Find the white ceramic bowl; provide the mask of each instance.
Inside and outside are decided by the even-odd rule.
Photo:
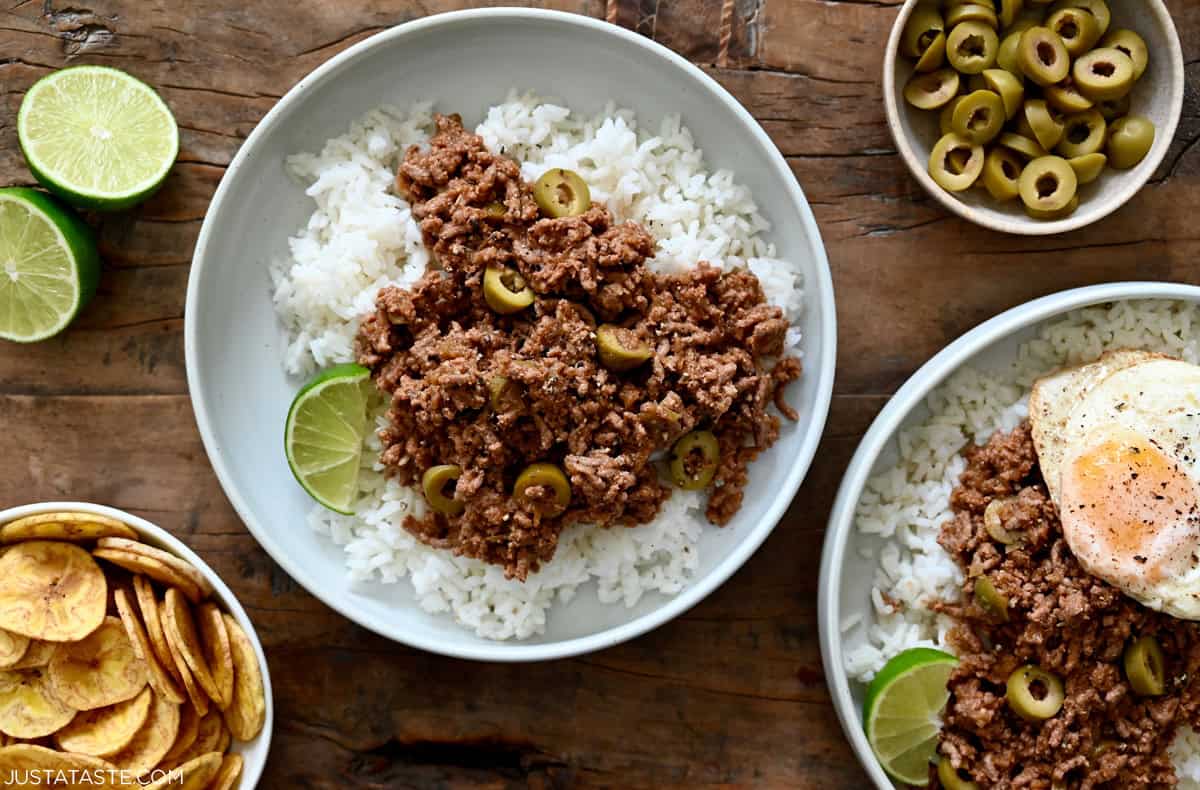
[[[432,16],[376,35],[330,60],[295,86],[265,118],[243,146],[216,193],[198,241],[189,283],[185,337],[189,384],[196,416],[208,455],[229,498],[255,537],[282,567],[312,593],[350,619],[392,639],[435,652],[480,660],[517,661],[562,657],[599,649],[639,635],[690,608],[728,578],[760,545],[783,514],[808,469],[824,425],[832,390],[836,331],[831,279],[819,233],[808,205],[785,160],[745,109],[701,70],[644,37],[583,16],[521,9],[492,9]],[[445,615],[427,615],[415,604],[410,584],[350,584],[342,550],[305,526],[312,503],[291,477],[281,446],[285,416],[299,384],[280,369],[284,335],[273,314],[267,262],[287,253],[287,237],[304,223],[314,208],[301,187],[284,176],[285,155],[319,148],[326,139],[342,133],[350,120],[376,105],[430,98],[440,110],[461,112],[469,129],[514,86],[560,98],[576,111],[598,112],[610,98],[636,111],[642,123],[655,126],[665,114],[680,113],[713,167],[733,168],[775,227],[770,236],[781,256],[803,263],[807,296],[803,377],[788,393],[803,416],[753,468],[745,505],[729,527],[705,529],[695,581],[673,598],[649,594],[634,608],[599,605],[590,588],[551,610],[546,634],[521,643],[495,643],[478,638]]]
[[[142,518],[115,508],[80,502],[50,502],[21,506],[0,510],[0,525],[23,517],[53,512],[82,512],[109,517],[123,522],[138,532],[141,541],[169,552],[185,560],[202,573],[213,586],[215,600],[224,610],[233,616],[251,641],[262,672],[266,698],[266,714],[263,729],[255,739],[249,742],[234,741],[230,749],[241,754],[244,761],[243,773],[238,787],[248,790],[257,786],[266,763],[273,731],[274,706],[269,669],[262,647],[252,622],[232,592],[210,566],[182,542],[164,529]]]
[[[1149,118],[1158,130],[1150,154],[1135,168],[1126,172],[1109,169],[1096,181],[1079,189],[1080,207],[1070,218],[1051,222],[1035,220],[1026,215],[1019,200],[998,205],[984,190],[974,189],[952,194],[936,184],[927,170],[932,149],[940,137],[938,112],[919,111],[904,100],[903,89],[914,72],[913,61],[897,54],[902,32],[916,6],[937,0],[907,0],[901,8],[888,41],[883,63],[883,91],[889,127],[899,152],[915,178],[944,207],[963,218],[992,230],[1021,235],[1053,235],[1084,227],[1106,217],[1128,202],[1148,181],[1168,153],[1180,119],[1185,91],[1185,71],[1180,41],[1170,14],[1163,0],[1107,0],[1113,15],[1110,31],[1125,28],[1138,32],[1146,41],[1152,56],[1146,72],[1133,89],[1131,112]]]
[[[869,592],[878,560],[864,557],[859,551],[867,548],[874,559],[885,541],[859,532],[854,528],[854,515],[868,479],[892,467],[898,457],[895,439],[900,431],[927,418],[926,395],[966,364],[982,370],[998,370],[1014,361],[1018,346],[1035,335],[1042,324],[1080,307],[1118,301],[1160,298],[1200,302],[1200,287],[1162,283],[1121,283],[1075,289],[1048,296],[1010,310],[972,330],[944,349],[913,375],[882,410],[863,439],[845,474],[832,512],[824,544],[819,585],[819,617],[822,653],[827,682],[843,729],[864,767],[879,789],[893,787],[877,761],[863,733],[861,715],[864,692],[862,685],[851,681],[845,671],[844,653],[859,644],[841,633],[840,624],[857,615],[867,623],[874,621]],[[855,628],[852,639],[865,640],[864,629]]]

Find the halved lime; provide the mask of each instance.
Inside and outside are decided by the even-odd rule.
[[[100,270],[100,260],[92,232],[71,210],[44,193],[29,188],[16,187],[0,189],[0,339],[27,343],[46,339],[64,330],[96,291]]]
[[[119,210],[143,201],[163,183],[177,156],[179,141],[177,125],[167,105],[152,88],[128,74],[112,68],[88,65],[63,69],[46,76],[33,85],[25,95],[18,114],[18,138],[31,172],[43,186],[74,205],[99,210]]]
[[[323,506],[344,514],[349,514],[357,493],[357,483],[367,425],[368,383],[371,371],[359,365],[347,364],[329,369],[318,375],[301,390],[291,405],[285,431],[285,450],[291,470],[302,487]]]
[[[949,698],[947,682],[958,661],[953,655],[930,648],[913,648],[899,654],[886,664],[869,686],[865,699],[863,720],[867,737],[884,770],[894,778],[909,785],[922,786],[928,785],[930,764],[935,755],[941,724],[941,715]]]

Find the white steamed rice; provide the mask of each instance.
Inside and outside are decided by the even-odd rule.
[[[704,525],[702,496],[696,492],[676,492],[653,523],[633,529],[570,528],[563,533],[554,560],[523,583],[504,579],[503,569],[422,545],[400,526],[404,516],[424,508],[420,494],[387,478],[378,462],[379,439],[368,437],[354,517],[313,507],[309,525],[344,548],[351,578],[395,583],[407,577],[423,610],[448,613],[484,639],[526,638],[544,631],[550,606],[571,600],[580,585],[594,579],[599,601],[634,606],[646,592],[678,594],[698,567],[697,545]],[[533,95],[515,96],[489,109],[478,131],[490,148],[520,161],[526,179],[534,180],[551,167],[567,167],[584,175],[594,199],[605,202],[619,220],[641,221],[660,243],[651,267],[661,271],[680,270],[705,260],[723,268],[746,265],[760,278],[767,296],[796,325],[804,303],[800,271],[794,263],[776,259],[775,248],[762,237],[769,228],[746,188],[737,184],[729,171],[709,172],[686,127],[669,115],[654,133],[640,128],[632,112],[610,106],[595,118],[583,118]],[[383,106],[355,121],[345,135],[329,140],[320,152],[292,155],[286,165],[317,205],[308,222],[290,241],[291,258],[277,261],[272,269],[275,307],[288,339],[283,364],[289,373],[302,378],[321,368],[353,360],[353,343],[359,316],[371,312],[377,290],[388,284],[410,285],[424,272],[428,257],[407,203],[391,191],[395,170],[406,148],[426,141],[433,130],[432,106],[426,102],[406,109]],[[795,328],[788,335],[789,352],[796,354],[801,337]]]
[[[984,371],[965,366],[928,397],[929,418],[898,433],[898,464],[868,481],[856,513],[856,528],[883,541],[871,590],[874,620],[849,619],[841,625],[853,647],[845,653],[846,670],[851,677],[866,684],[890,658],[911,647],[930,646],[953,652],[944,639],[953,623],[949,617],[931,612],[929,602],[956,599],[963,579],[957,566],[937,542],[940,526],[952,516],[949,498],[965,465],[961,452],[968,443],[983,443],[998,430],[1010,430],[1027,416],[1028,395],[1035,379],[1062,366],[1089,363],[1111,348],[1135,348],[1161,352],[1193,363],[1200,362],[1200,304],[1141,300],[1079,310],[1043,327],[1037,336],[1019,347],[1015,361],[1006,369]],[[1200,735],[1184,728],[1170,749],[1184,790],[1200,790]],[[887,603],[887,598],[900,604],[897,610]]]

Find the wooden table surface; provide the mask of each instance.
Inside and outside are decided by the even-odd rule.
[[[390,643],[350,623],[304,592],[265,555],[233,512],[209,467],[190,410],[184,364],[183,312],[190,257],[209,200],[236,150],[260,118],[302,76],[340,50],[384,28],[427,14],[481,4],[462,0],[7,0],[0,14],[0,184],[32,184],[18,149],[14,116],[26,88],[53,69],[78,62],[118,66],[157,86],[178,117],[183,137],[179,163],[162,192],[135,212],[95,219],[106,264],[99,295],[67,334],[34,347],[0,346],[0,507],[52,499],[89,499],[145,515],[186,540],[230,583],[253,617],[266,648],[275,687],[277,726],[264,788],[478,787],[866,787],[866,779],[844,741],[829,700],[819,654],[816,597],[820,543],[836,486],[857,442],[887,398],[925,360],[962,332],[1006,308],[1067,287],[1130,279],[1200,282],[1200,79],[1200,2],[1170,0],[1188,63],[1188,94],[1182,126],[1165,164],[1134,202],[1097,227],[1053,239],[1023,239],[984,231],[946,214],[911,180],[887,135],[879,83],[881,55],[899,0],[737,0],[724,7],[720,0],[556,0],[533,4],[615,19],[699,62],[758,117],[791,164],[822,226],[835,281],[841,329],[836,395],[823,446],[801,493],[765,547],[724,587],[685,616],[634,642],[584,658],[527,666],[482,665],[440,658]]]

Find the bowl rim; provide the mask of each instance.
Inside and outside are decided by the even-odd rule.
[[[912,175],[930,196],[945,208],[963,219],[998,232],[1026,236],[1047,236],[1061,234],[1091,225],[1109,216],[1124,206],[1147,184],[1164,160],[1172,145],[1181,119],[1186,90],[1186,73],[1181,43],[1176,26],[1164,0],[1141,0],[1146,10],[1167,32],[1171,74],[1169,93],[1172,104],[1167,126],[1158,133],[1167,144],[1157,145],[1158,153],[1149,159],[1153,166],[1144,167],[1145,161],[1137,166],[1142,175],[1133,175],[1133,171],[1124,171],[1130,176],[1114,196],[1092,209],[1093,213],[1077,212],[1066,219],[1049,222],[1041,222],[1026,218],[995,218],[976,210],[936,184],[928,172],[928,163],[920,158],[904,131],[899,119],[904,109],[896,99],[896,67],[901,36],[909,17],[917,6],[930,0],[904,0],[890,33],[883,62],[883,94],[888,127],[897,149]]]
[[[862,729],[859,711],[850,694],[850,680],[844,669],[840,597],[843,581],[842,569],[853,529],[854,515],[866,484],[880,455],[915,409],[925,402],[927,395],[972,358],[1015,333],[1083,307],[1111,302],[1150,299],[1168,299],[1200,303],[1200,286],[1157,282],[1123,282],[1082,287],[1051,294],[1012,308],[987,321],[955,340],[915,372],[886,404],[863,437],[843,477],[831,512],[823,545],[818,588],[818,615],[822,659],[827,682],[841,726],[861,764],[881,790],[891,790],[894,786],[879,765]]]
[[[244,759],[244,767],[238,786],[248,788],[257,787],[269,757],[274,725],[274,700],[269,666],[254,624],[237,597],[212,567],[182,541],[167,530],[148,520],[118,508],[85,502],[55,501],[19,505],[0,510],[0,525],[27,516],[56,512],[82,512],[116,519],[135,529],[141,538],[150,538],[149,543],[165,549],[185,560],[202,573],[213,586],[216,598],[235,619],[251,641],[262,674],[266,704],[263,729],[253,742],[261,745],[261,755],[255,760]],[[245,758],[246,752],[239,752]]]
[[[832,279],[825,247],[810,205],[786,160],[758,122],[724,87],[698,67],[662,45],[626,29],[589,16],[541,9],[492,8],[455,11],[417,19],[375,34],[329,59],[293,86],[256,126],[229,166],[209,206],[193,255],[185,309],[185,352],[188,383],[194,414],[206,452],[223,490],[247,528],[272,559],[310,593],[348,619],[388,639],[434,653],[464,659],[501,662],[543,661],[580,655],[616,645],[650,631],[690,609],[723,584],[758,549],[782,518],[807,474],[824,430],[832,398],[837,346],[837,321]],[[197,325],[200,285],[210,237],[215,233],[213,218],[219,214],[233,176],[253,157],[259,139],[313,85],[331,78],[342,66],[378,48],[394,45],[409,36],[481,20],[533,20],[574,26],[643,49],[688,76],[715,101],[721,102],[737,117],[750,139],[764,151],[792,199],[793,208],[810,240],[816,280],[804,284],[807,301],[820,309],[819,368],[805,374],[817,377],[816,398],[807,416],[804,436],[788,477],[766,514],[709,573],[647,613],[628,622],[585,636],[537,645],[510,642],[450,644],[440,636],[412,636],[386,620],[357,612],[344,595],[323,590],[311,573],[292,560],[282,543],[256,522],[223,459],[203,393],[197,361]],[[797,217],[777,217],[776,226]]]

